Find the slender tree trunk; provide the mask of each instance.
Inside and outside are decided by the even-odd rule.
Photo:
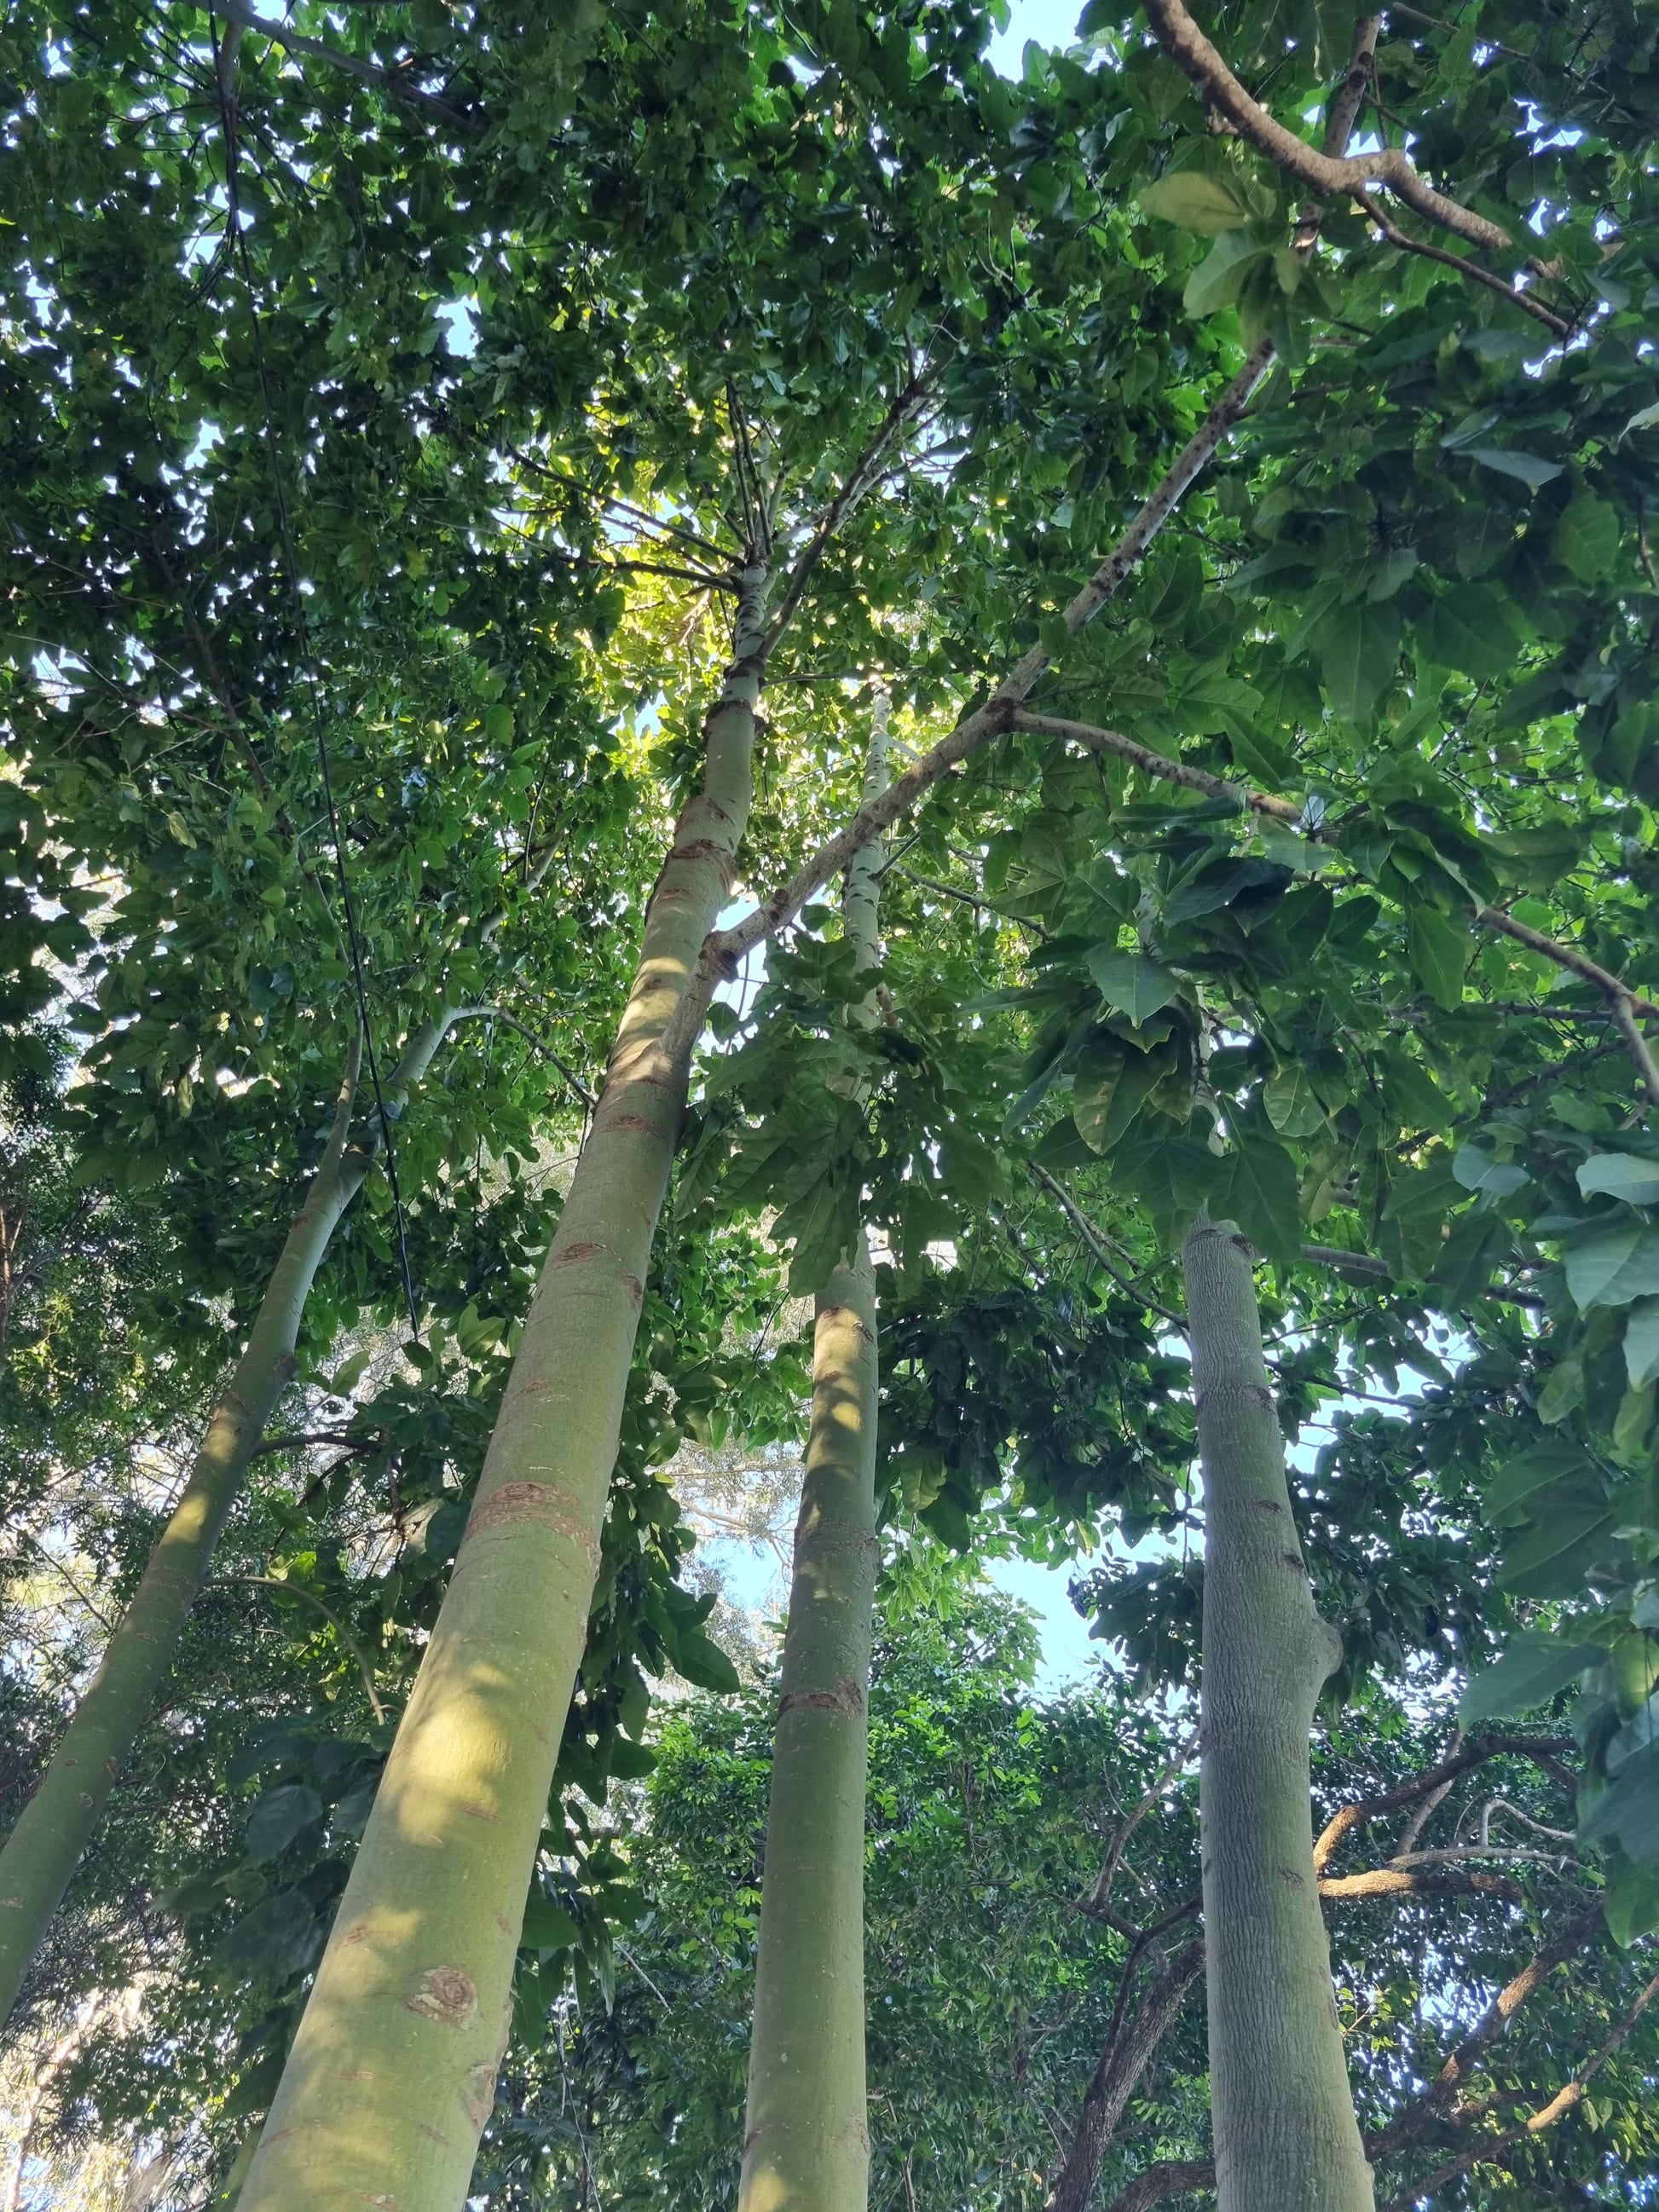
[[[732,664],[707,722],[704,787],[685,806],[649,908],[639,966],[597,1109],[513,1368],[457,1563],[242,2197],[239,2212],[319,2212],[368,2203],[404,2212],[455,2212],[464,2201],[507,2034],[512,1974],[521,1919],[585,1631],[643,1287],[683,1109],[689,1058],[665,1055],[659,1042],[724,899],[750,805],[756,713],[763,677],[768,573],[754,562],[744,572]]]
[[[861,1225],[855,1255],[836,1267],[817,1301],[812,1402],[783,1659],[769,1814],[739,2207],[750,2212],[865,2212],[868,2172],[863,1957],[863,1877],[868,1685],[877,1566],[875,1479],[878,1371],[875,1278]],[[848,868],[843,899],[843,929],[864,968],[876,958],[879,851],[869,846]],[[878,689],[863,804],[887,786],[887,693]]]
[[[1291,1509],[1279,1429],[1262,1351],[1250,1248],[1233,1224],[1199,1218],[1182,1252],[1205,1496],[1205,1571],[1200,1757],[1200,1817],[1212,2120],[1219,2212],[1370,2212],[1374,2193],[1352,2106],[1312,1859],[1309,1736],[1319,1687],[1340,1659],[1340,1639],[1316,1612]]]
[[[210,1419],[190,1477],[56,1751],[0,1852],[0,2022],[3,2022],[148,1715],[270,1413],[295,1370],[295,1346],[306,1299],[334,1230],[368,1172],[374,1150],[346,1147],[361,1051],[355,1043],[329,1142],[276,1261],[240,1360]],[[398,1097],[422,1074],[450,1025],[447,1012],[428,1023],[411,1040],[392,1078],[392,1095]]]

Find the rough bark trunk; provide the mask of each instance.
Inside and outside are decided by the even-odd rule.
[[[1340,1639],[1316,1612],[1289,1502],[1283,1444],[1262,1352],[1250,1248],[1232,1224],[1199,1219],[1182,1253],[1205,1497],[1205,1572],[1200,1757],[1200,1818],[1212,2100],[1218,2212],[1372,2212],[1373,2192],[1351,2096],[1312,1859],[1309,1736],[1319,1687],[1340,1660]]]
[[[769,1815],[739,2203],[740,2212],[865,2212],[868,2177],[863,1959],[863,1881],[867,1697],[877,1569],[875,1478],[878,1369],[875,1279],[860,1226],[855,1256],[836,1267],[817,1300],[812,1401],[783,1658]],[[879,857],[872,845],[848,869],[842,925],[863,968],[876,958]],[[863,804],[887,786],[887,693],[878,689]]]
[[[463,2203],[507,2034],[512,1974],[522,1914],[585,1632],[643,1286],[684,1105],[689,1055],[671,1060],[659,1042],[724,898],[750,804],[756,712],[763,676],[767,572],[752,562],[743,577],[732,664],[707,722],[704,786],[685,807],[649,908],[639,966],[595,1115],[525,1329],[455,1568],[243,2194],[239,2212],[316,2212],[367,2203],[404,2212],[454,2212]]]

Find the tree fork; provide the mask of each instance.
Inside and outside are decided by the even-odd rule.
[[[1199,1217],[1182,1251],[1205,1497],[1200,1820],[1212,2123],[1219,2212],[1372,2212],[1373,2193],[1349,2087],[1313,1864],[1309,1736],[1318,1691],[1340,1659],[1340,1639],[1316,1612],[1291,1509],[1281,1436],[1263,1355],[1250,1249],[1234,1224]]]
[[[455,1567],[240,2203],[240,2212],[308,2212],[369,2203],[405,2212],[453,2212],[464,2201],[507,2039],[514,1955],[568,1701],[580,1662],[646,1274],[684,1108],[689,1058],[665,1050],[665,1036],[729,882],[750,802],[753,744],[763,666],[768,570],[752,557],[744,572],[730,664],[707,720],[704,782],[683,811],[648,908],[639,963],[596,1109],[513,1367]]]
[[[874,1273],[861,1224],[854,1254],[836,1266],[817,1300],[811,1409],[782,1664],[768,1823],[738,2212],[865,2212],[868,2182],[863,1955],[863,1869],[869,1677],[878,1552],[875,1492],[878,1359]],[[860,969],[872,966],[878,951],[878,848],[865,846],[847,871],[842,926]],[[867,805],[886,787],[889,698],[878,685],[863,797]],[[874,1011],[867,1001],[854,1015],[867,1024]]]

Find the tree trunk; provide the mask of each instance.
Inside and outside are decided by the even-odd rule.
[[[1219,2212],[1370,2212],[1374,2196],[1352,2101],[1312,1860],[1309,1737],[1319,1687],[1340,1659],[1340,1639],[1316,1612],[1291,1514],[1282,1442],[1262,1351],[1249,1246],[1232,1224],[1199,1218],[1182,1252],[1205,1498],[1205,1565],[1200,1758],[1200,1817],[1212,2120]]]
[[[185,1487],[153,1550],[144,1572],[46,1769],[0,1851],[0,2024],[7,2018],[112,1790],[144,1724],[270,1414],[295,1370],[295,1347],[306,1299],[335,1228],[368,1173],[375,1150],[346,1147],[361,1053],[361,1038],[354,1046],[331,1138],[275,1265],[242,1357],[212,1413]],[[415,1033],[392,1077],[388,1095],[398,1097],[423,1074],[453,1018],[446,1012]]]
[[[455,1568],[242,2197],[239,2212],[319,2212],[369,2203],[405,2212],[455,2212],[463,2203],[507,2038],[517,1940],[585,1631],[644,1283],[683,1109],[690,1053],[672,1060],[659,1045],[724,898],[750,805],[756,713],[763,677],[767,572],[756,562],[744,569],[731,665],[707,722],[704,787],[684,807],[649,908],[639,965],[597,1109],[521,1340]]]
[[[817,1301],[811,1415],[794,1551],[769,1802],[739,2203],[741,2212],[865,2212],[868,2172],[863,1958],[863,1884],[867,1695],[877,1569],[875,1479],[878,1371],[875,1278],[860,1226],[855,1255],[837,1267]],[[842,926],[863,969],[876,958],[879,854],[872,845],[848,869]],[[887,787],[887,693],[878,689],[863,804]]]

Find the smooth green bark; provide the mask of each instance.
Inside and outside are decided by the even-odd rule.
[[[836,1267],[816,1303],[812,1401],[783,1657],[768,1824],[739,2204],[740,2212],[865,2212],[868,2174],[863,1957],[863,1878],[868,1687],[877,1566],[875,1481],[878,1369],[875,1279],[861,1227],[855,1255]],[[843,897],[843,929],[863,968],[876,959],[880,852],[872,844],[848,867]],[[888,696],[878,687],[863,804],[886,788]]]
[[[1199,1218],[1182,1252],[1205,1498],[1205,1565],[1200,1753],[1200,1820],[1212,2106],[1218,2212],[1371,2212],[1374,2194],[1352,2100],[1312,1858],[1309,1736],[1319,1690],[1340,1658],[1340,1639],[1316,1612],[1285,1484],[1283,1442],[1263,1354],[1250,1248],[1234,1224]]]
[[[455,1568],[240,2202],[238,2212],[455,2211],[463,2204],[507,2033],[513,1968],[524,1907],[585,1632],[646,1273],[683,1110],[690,1054],[667,1055],[661,1041],[727,890],[750,803],[756,711],[762,684],[767,574],[756,563],[744,569],[731,665],[707,722],[704,787],[684,808],[648,909],[641,959],[599,1100],[514,1363]]]
[[[211,1415],[185,1486],[154,1549],[145,1571],[45,1772],[0,1851],[0,2024],[4,2021],[148,1715],[270,1413],[295,1370],[295,1345],[305,1303],[332,1233],[374,1164],[375,1145],[346,1149],[361,1043],[355,1045],[330,1139],[276,1261],[241,1358]],[[388,1103],[395,1108],[425,1073],[456,1017],[447,1009],[415,1032],[388,1081]]]

